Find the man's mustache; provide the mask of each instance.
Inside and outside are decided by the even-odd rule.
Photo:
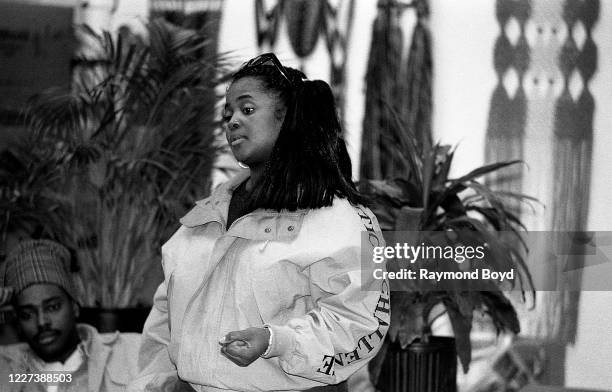
[[[40,340],[41,336],[46,335],[56,335],[60,334],[60,331],[53,329],[49,328],[45,328],[43,329],[39,329],[37,333],[34,337],[35,340]]]

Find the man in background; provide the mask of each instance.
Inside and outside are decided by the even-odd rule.
[[[4,292],[12,294],[10,299],[17,317],[17,325],[21,336],[26,343],[0,346],[0,392],[24,391],[41,392],[83,391],[96,392],[106,392],[123,391],[136,372],[140,334],[99,334],[94,327],[76,322],[79,314],[79,307],[69,270],[70,254],[64,246],[50,240],[29,240],[21,243],[7,256],[3,286]]]

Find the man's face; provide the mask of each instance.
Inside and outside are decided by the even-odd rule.
[[[24,338],[41,359],[48,362],[65,360],[74,350],[78,342],[78,335],[76,331],[76,319],[78,315],[78,307],[70,298],[62,288],[53,284],[35,284],[22,291],[17,297],[15,302],[19,326]]]

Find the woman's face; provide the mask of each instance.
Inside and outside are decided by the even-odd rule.
[[[252,168],[268,161],[275,143],[278,137],[285,113],[285,109],[276,92],[265,89],[263,83],[255,77],[243,77],[233,82],[227,92],[223,116],[226,127],[226,137],[236,159]]]

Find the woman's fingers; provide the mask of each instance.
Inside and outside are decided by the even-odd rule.
[[[225,342],[224,344],[230,343],[236,341],[248,341],[249,336],[244,332],[246,331],[232,331],[225,335]]]
[[[228,359],[240,366],[247,366],[259,358],[262,353],[266,350],[268,343],[268,333],[266,329],[262,328],[256,328],[252,327],[244,330],[229,332],[218,341],[222,346],[221,351]]]
[[[234,356],[237,356],[242,357],[248,352],[249,346],[246,342],[240,341],[235,341],[233,342],[228,344],[224,346],[224,347],[226,351]]]
[[[239,346],[235,342],[227,345],[224,345],[221,349],[221,353],[229,359],[236,364],[240,366],[246,366],[252,362],[243,357],[244,352],[236,348]]]

